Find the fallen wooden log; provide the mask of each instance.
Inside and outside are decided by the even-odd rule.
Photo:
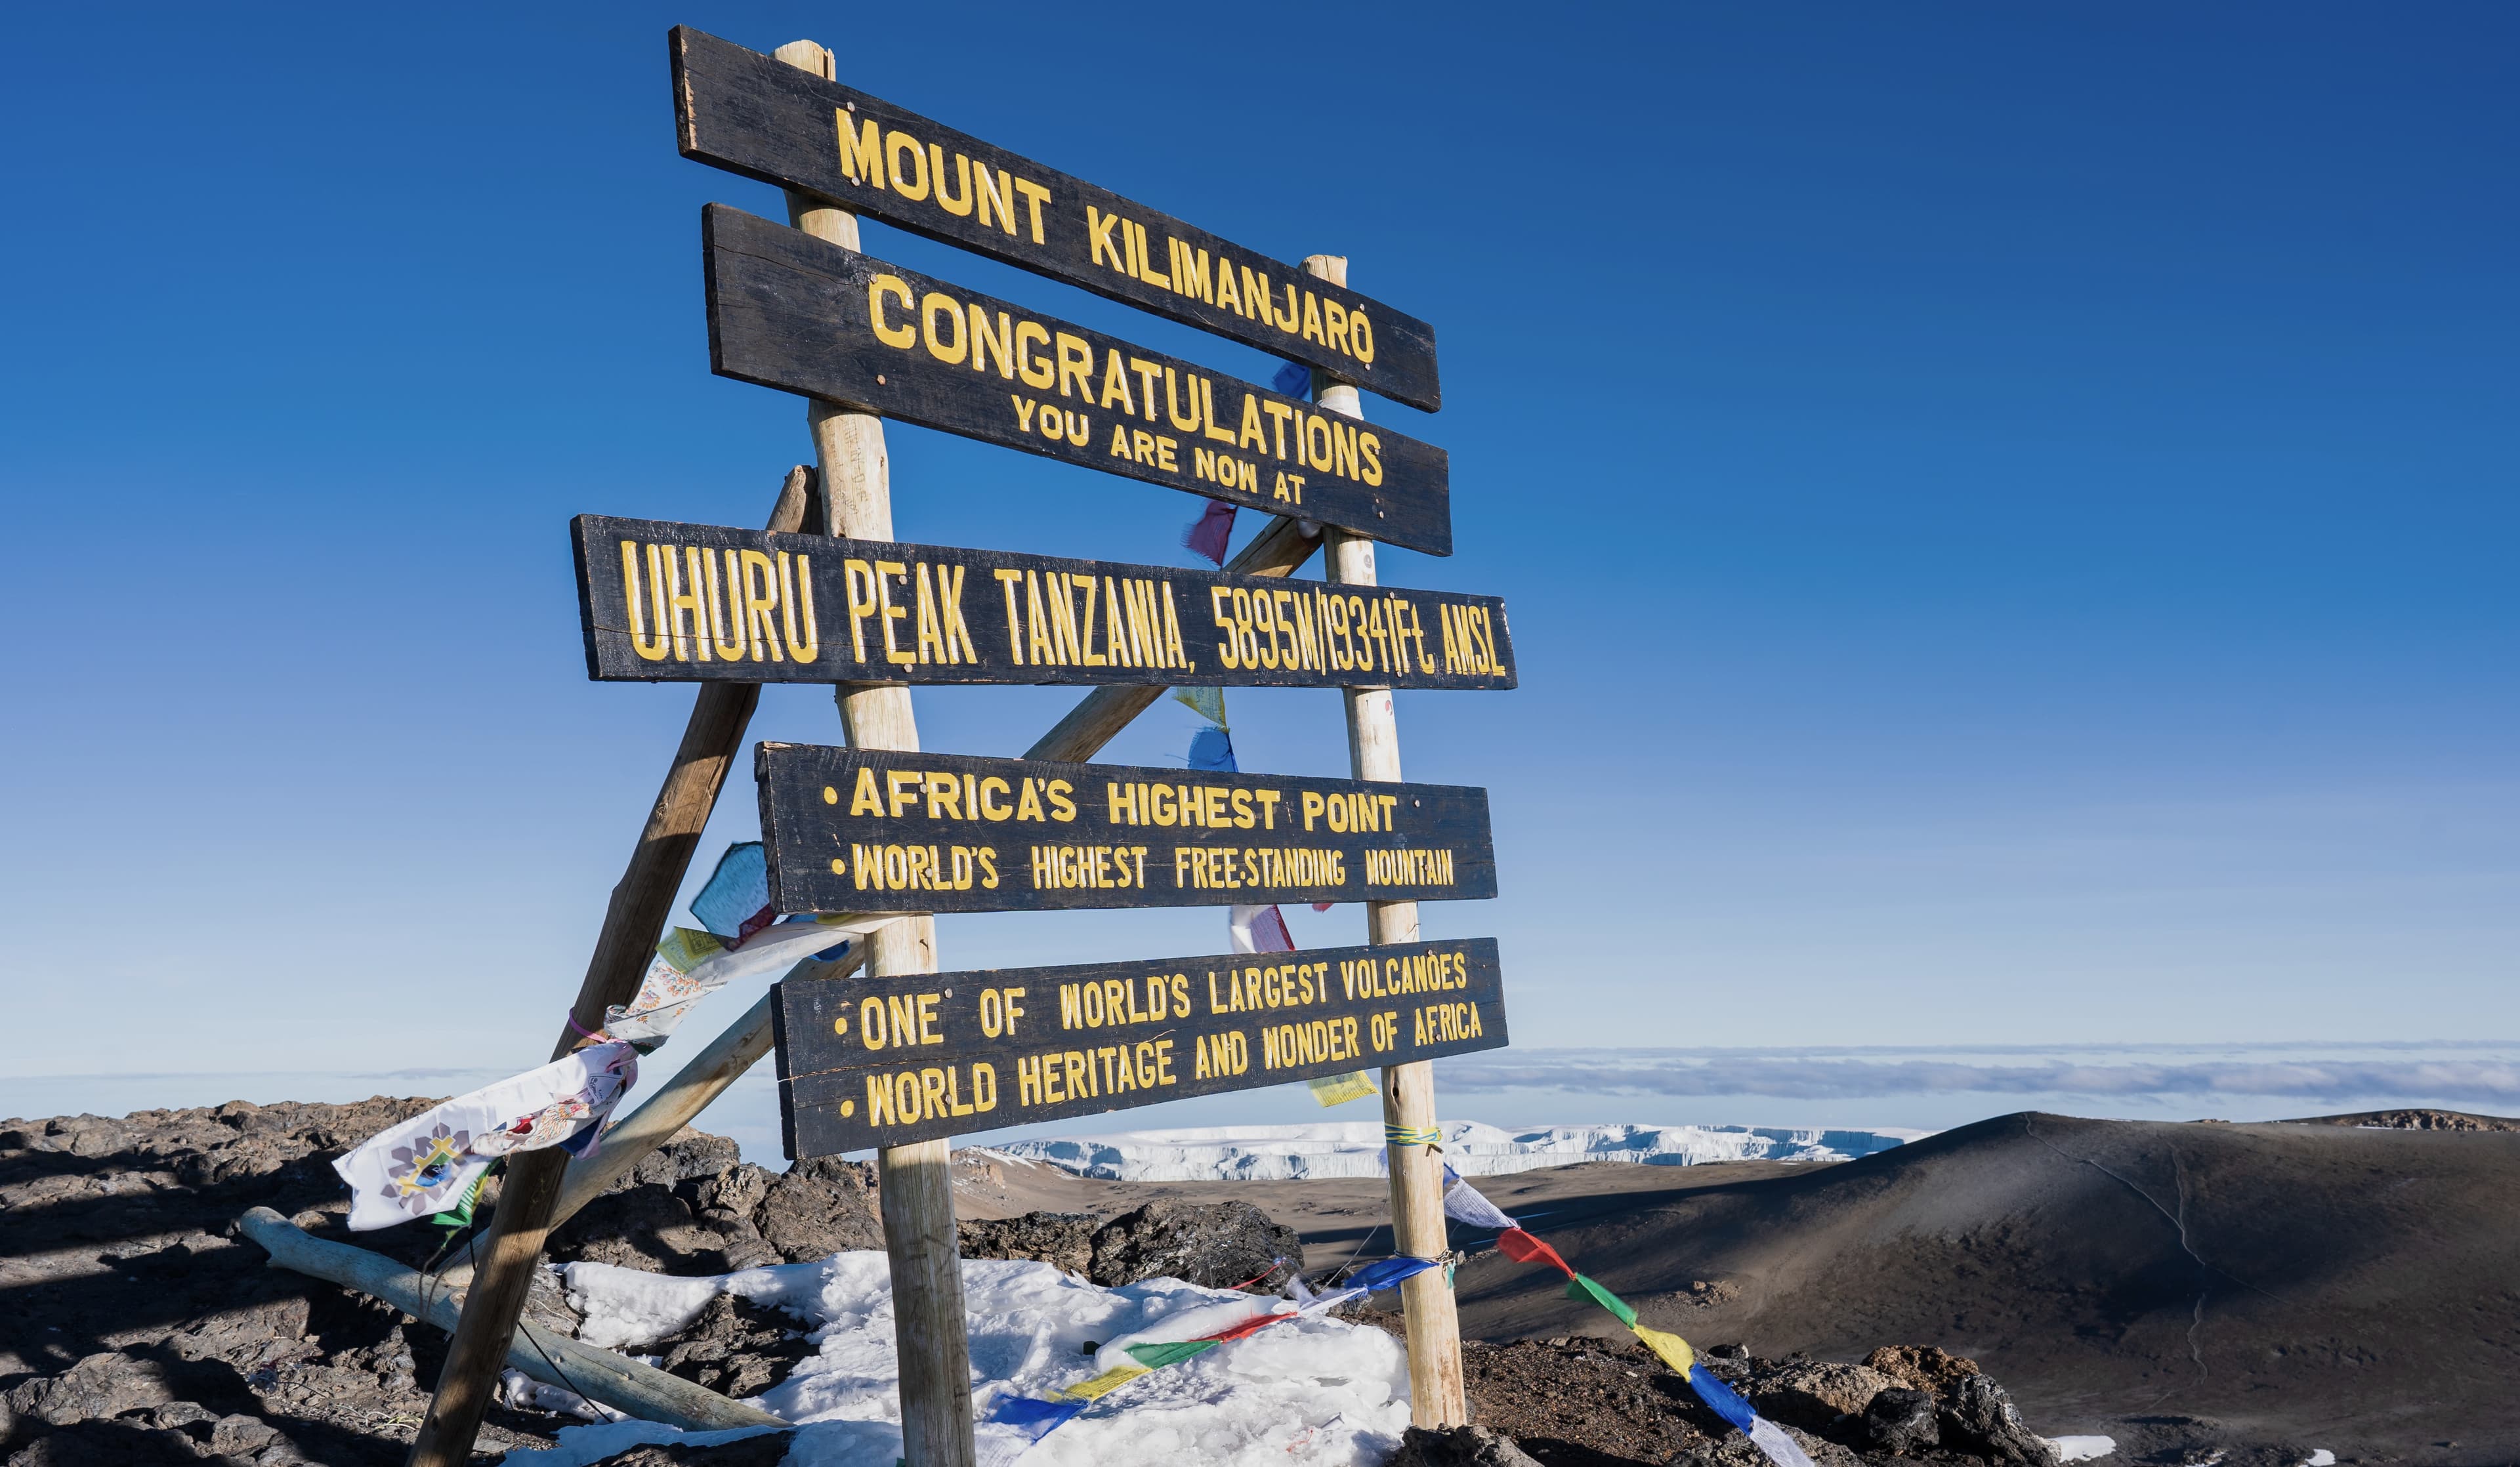
[[[638,1418],[693,1431],[789,1425],[777,1416],[645,1364],[520,1321],[506,1363],[539,1381],[566,1390]],[[270,1208],[255,1207],[240,1218],[240,1231],[270,1254],[271,1265],[357,1290],[449,1332],[459,1317],[462,1295],[456,1290],[367,1249],[313,1238]]]

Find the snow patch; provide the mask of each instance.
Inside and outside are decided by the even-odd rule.
[[[1085,1178],[1131,1181],[1273,1180],[1381,1176],[1386,1163],[1381,1128],[1374,1123],[1327,1123],[1295,1126],[1150,1130],[1090,1136],[1031,1138],[984,1148],[1002,1156],[1046,1164]],[[1582,1126],[1510,1129],[1464,1121],[1444,1127],[1446,1160],[1464,1176],[1488,1176],[1593,1161],[1670,1166],[1749,1160],[1834,1162],[1873,1154],[1934,1134],[1905,1129],[1849,1130],[1691,1126]]]
[[[597,1263],[573,1263],[561,1270],[570,1303],[587,1316],[577,1336],[582,1343],[610,1351],[673,1335],[697,1318],[722,1288],[720,1279],[671,1276]]]
[[[1024,1453],[1023,1467],[1167,1467],[1187,1459],[1255,1467],[1374,1467],[1394,1450],[1410,1417],[1406,1354],[1390,1334],[1331,1318],[1291,1319],[1129,1383]],[[789,1311],[810,1328],[819,1353],[751,1403],[802,1426],[786,1459],[787,1467],[891,1467],[900,1454],[898,1382],[886,1259],[872,1250],[703,1278],[673,1278],[593,1263],[567,1267],[569,1301],[587,1315],[579,1338],[613,1349],[649,1344],[682,1329],[722,1292]],[[1247,1312],[1252,1297],[1161,1278],[1106,1290],[1039,1263],[965,1260],[963,1275],[976,1411],[984,1419],[1008,1395],[1039,1396],[1096,1373],[1097,1358],[1086,1350],[1224,1305]],[[700,1444],[737,1440],[754,1431],[681,1434],[652,1423],[626,1421],[562,1429],[552,1451],[511,1451],[509,1467],[581,1467],[639,1444],[674,1441]]]
[[[2060,1462],[2068,1464],[2097,1459],[2113,1454],[2116,1449],[2114,1439],[2104,1435],[2082,1435],[2045,1439]]]

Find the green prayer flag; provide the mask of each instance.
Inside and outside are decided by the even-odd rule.
[[[1565,1297],[1576,1302],[1582,1302],[1588,1298],[1618,1317],[1623,1324],[1633,1328],[1639,1319],[1636,1311],[1623,1301],[1596,1281],[1580,1273],[1574,1275],[1566,1288]]]
[[[490,1173],[486,1170],[469,1184],[454,1207],[432,1216],[430,1222],[435,1225],[447,1228],[460,1228],[470,1224],[484,1181]]]
[[[1132,1345],[1125,1348],[1125,1352],[1147,1369],[1159,1369],[1192,1357],[1215,1347],[1220,1342],[1212,1340],[1193,1340],[1181,1342],[1160,1342]]]

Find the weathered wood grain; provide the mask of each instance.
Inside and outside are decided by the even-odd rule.
[[[912,1467],[972,1467],[975,1457],[968,1350],[948,1142],[936,1141],[882,1148],[878,1154],[882,1218],[893,1301],[904,1459]],[[893,536],[885,426],[878,415],[817,398],[808,400],[807,416],[822,470],[824,522],[811,527],[836,537],[889,541]],[[857,747],[917,749],[920,740],[909,688],[852,682],[833,689],[846,736]],[[934,919],[922,913],[880,929],[869,946],[869,965],[878,975],[932,972],[937,963]],[[792,224],[818,239],[854,250],[860,244],[857,215],[843,208],[818,207],[812,196],[791,190],[786,197]],[[835,74],[833,55],[816,41],[798,40],[778,48],[779,70],[828,81]]]
[[[774,1003],[785,1137],[791,1159],[1052,1121],[1504,1046],[1508,1039],[1497,945],[1487,938],[1462,941],[933,974],[914,985],[860,978],[791,978],[779,985]]]
[[[717,374],[1221,501],[1340,526],[1432,555],[1451,554],[1447,456],[1441,449],[1383,427],[1320,413],[1308,402],[875,258],[722,204],[702,208],[711,365]]]
[[[1432,329],[1426,323],[1105,190],[816,74],[704,33],[678,26],[669,35],[679,146],[685,156],[819,199],[1312,366],[1428,412],[1442,406]],[[1286,190],[1282,170],[1244,172],[1273,207]]]
[[[1468,1421],[1456,1301],[1448,1281],[1429,1272],[1403,1282],[1402,1291],[1411,1372],[1413,1423],[1433,1429]],[[1415,1143],[1386,1146],[1395,1251],[1420,1257],[1437,1257],[1449,1246],[1442,1199],[1446,1186],[1440,1147]],[[1403,778],[1394,707],[1390,689],[1359,685],[1342,694],[1353,775],[1363,780],[1398,782]],[[1409,1059],[1382,1067],[1381,1089],[1386,1127],[1419,1133],[1438,1125],[1431,1064]],[[1373,587],[1377,582],[1373,540],[1334,530],[1327,534],[1326,556],[1330,579],[1341,586]],[[1416,902],[1403,900],[1367,903],[1369,940],[1375,945],[1410,945],[1420,936]],[[1362,407],[1354,386],[1317,373],[1315,399],[1327,411],[1356,416]],[[1346,283],[1347,258],[1324,254],[1307,258],[1306,273]]]
[[[571,524],[590,677],[600,680],[951,684],[1342,687],[1364,678],[1403,689],[1506,689],[1517,683],[1506,610],[1498,597],[1376,588],[1361,595],[1322,582],[900,543],[778,535],[731,527],[578,515]]]

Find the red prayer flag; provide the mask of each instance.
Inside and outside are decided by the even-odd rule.
[[[1497,1240],[1499,1246],[1508,1257],[1518,1262],[1528,1263],[1544,1259],[1572,1278],[1576,1276],[1575,1271],[1550,1245],[1518,1226],[1502,1232]]]
[[[1238,1322],[1223,1330],[1197,1338],[1221,1342],[1238,1340],[1282,1320],[1297,1317],[1291,1313],[1268,1313],[1254,1316]]]

